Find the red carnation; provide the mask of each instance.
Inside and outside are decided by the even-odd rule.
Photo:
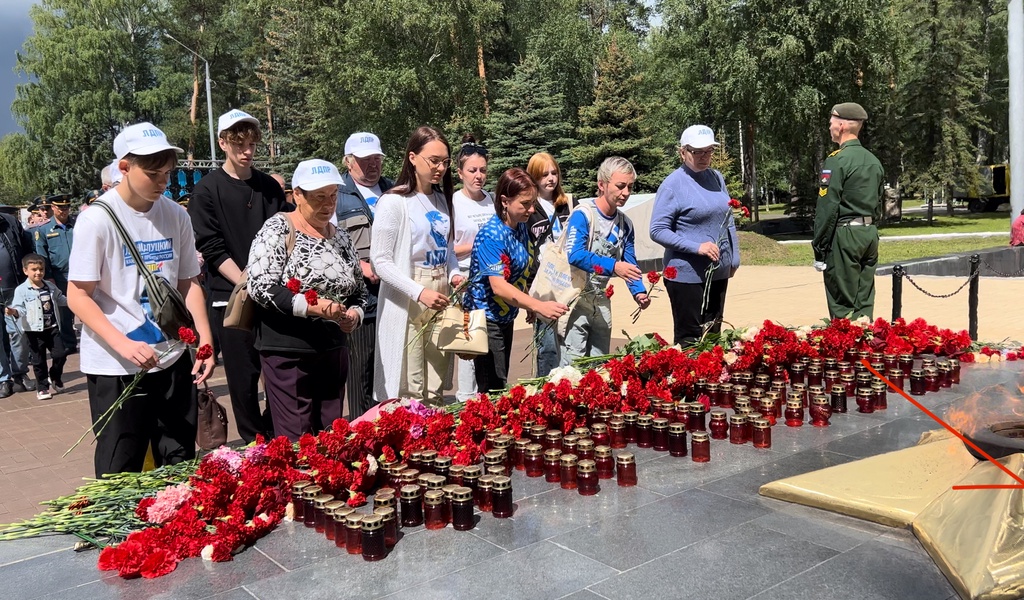
[[[301,283],[298,279],[293,277],[288,280],[286,286],[288,290],[295,294],[299,293],[301,289]]]
[[[158,548],[153,551],[143,562],[140,568],[140,574],[145,578],[156,578],[167,574],[175,570],[178,561],[176,556],[171,552],[162,548]]]
[[[604,273],[604,269],[599,265],[595,265],[594,268],[594,273],[598,275],[602,275]]]
[[[668,279],[675,279],[677,275],[677,271],[676,267],[670,266],[665,268],[663,272],[663,276]]]
[[[648,281],[652,284],[657,284],[660,279],[660,274],[653,270],[647,273],[647,277]]]
[[[605,292],[605,296],[610,299],[613,295],[614,293],[614,289],[612,285],[610,285],[606,288]]]
[[[197,360],[204,360],[208,359],[213,356],[213,350],[211,344],[205,344],[197,350],[196,357]]]
[[[185,327],[181,327],[178,331],[179,340],[186,344],[191,345],[197,343],[197,338],[195,332],[191,328]]]
[[[314,290],[307,290],[304,294],[306,301],[309,306],[316,306],[318,303],[318,293]]]

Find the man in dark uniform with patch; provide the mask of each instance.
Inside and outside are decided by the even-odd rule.
[[[45,223],[32,230],[35,252],[46,259],[46,278],[54,283],[62,293],[67,294],[69,261],[73,242],[73,223],[71,217],[71,194],[58,194],[49,196],[47,200],[52,208],[53,216]],[[70,310],[65,310],[60,312],[62,320],[60,334],[68,353],[77,352],[77,339],[73,325],[75,317]]]
[[[829,313],[832,318],[873,316],[875,286],[874,279],[878,257],[878,232],[875,224],[879,216],[883,191],[883,169],[877,158],[862,146],[858,138],[863,125],[868,116],[865,110],[857,103],[841,103],[832,108],[829,130],[833,141],[841,146],[825,160],[819,183],[819,196],[816,208],[812,246],[817,270],[824,272],[824,281]]]

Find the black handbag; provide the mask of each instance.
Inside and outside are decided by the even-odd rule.
[[[183,327],[194,328],[194,321],[179,291],[164,278],[153,274],[146,266],[131,237],[109,205],[104,202],[96,201],[91,205],[102,208],[110,217],[124,245],[134,260],[136,266],[144,281],[144,286],[155,322],[164,334],[170,339],[179,340],[179,329]]]

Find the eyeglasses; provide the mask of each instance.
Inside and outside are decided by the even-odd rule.
[[[440,166],[442,166],[446,169],[450,167],[453,161],[449,158],[440,159],[433,157],[424,157],[430,166],[431,169],[436,169]]]
[[[701,158],[710,156],[714,153],[714,149],[700,150],[700,151],[687,147],[686,150],[696,157],[701,157]]]

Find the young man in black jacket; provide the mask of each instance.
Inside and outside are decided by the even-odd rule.
[[[212,171],[196,184],[188,209],[195,232],[197,249],[201,252],[209,271],[209,311],[211,325],[223,351],[223,362],[235,423],[243,442],[252,442],[258,434],[273,435],[269,411],[260,411],[258,396],[260,369],[259,355],[254,348],[253,332],[223,327],[224,313],[230,293],[239,280],[247,262],[251,243],[265,221],[278,212],[291,210],[280,185],[270,176],[252,167],[256,148],[262,139],[259,120],[240,110],[234,109],[220,116],[218,123],[219,146],[227,156],[222,168]]]

